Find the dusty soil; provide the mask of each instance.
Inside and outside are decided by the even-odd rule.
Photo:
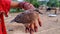
[[[58,15],[55,17],[49,17],[48,14],[49,13],[41,15],[40,16],[42,23],[42,27],[39,27],[38,33],[37,31],[35,34],[60,34],[60,14],[56,14]],[[5,16],[5,22],[7,30],[7,33],[10,34],[28,34],[30,33],[25,33],[23,24],[14,23],[10,23],[11,20],[18,14],[20,13],[11,13],[10,12],[9,17],[6,18]],[[11,31],[10,32],[10,30],[11,30]]]

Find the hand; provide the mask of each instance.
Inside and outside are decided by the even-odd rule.
[[[22,8],[26,10],[31,9],[35,9],[35,7],[31,4],[27,2],[20,2],[19,4],[19,8]]]
[[[11,3],[11,7],[14,8],[21,8],[26,10],[31,9],[35,9],[35,7],[33,6],[34,5],[28,2],[18,2],[12,1]]]
[[[38,25],[42,26],[41,25],[40,17],[33,23],[29,24],[24,27],[26,27],[25,31],[27,32],[25,33],[30,32],[30,34],[35,34],[33,33],[38,31]]]

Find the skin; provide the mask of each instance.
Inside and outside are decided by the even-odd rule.
[[[38,31],[38,26],[42,26],[41,25],[40,17],[39,16],[37,20],[36,18],[36,22],[35,20],[34,23],[29,24],[26,26],[24,27],[28,28],[24,30],[27,32],[30,32],[30,34],[35,34],[33,33]]]
[[[29,3],[24,4],[24,8],[22,7],[23,5],[22,4],[24,3],[20,2],[11,1],[11,8],[21,8],[25,10],[34,9],[36,8],[31,4]]]
[[[40,25],[41,26],[40,16],[38,17],[38,19],[35,20],[34,23],[29,24],[25,25],[25,31],[27,33],[27,32],[30,32],[30,34],[34,34],[34,32],[37,32],[38,31],[38,25]],[[19,8],[19,6],[18,6],[20,2],[14,2],[14,1],[11,1],[11,8]],[[27,8],[27,10],[32,9],[32,10],[35,9],[34,6],[31,4],[29,6],[28,5],[24,8],[23,9]],[[29,8],[29,6],[32,6],[31,8]],[[33,8],[33,9],[32,9]]]
[[[34,15],[37,16],[38,15],[39,16],[35,18],[36,20],[29,24],[27,24],[25,25],[26,29],[25,30],[26,32],[30,32],[30,34],[35,34],[33,33],[38,31],[38,26],[42,27],[41,26],[41,22],[40,17],[37,13],[37,15]],[[31,17],[32,17],[32,16],[31,15]],[[31,19],[31,18],[30,17],[30,19]]]

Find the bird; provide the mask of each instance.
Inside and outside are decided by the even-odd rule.
[[[38,19],[39,13],[43,14],[42,13],[35,9],[36,10],[27,10],[23,12],[22,13],[17,15],[12,21],[11,19],[11,24],[13,22],[25,24],[29,24],[36,20],[37,19]]]

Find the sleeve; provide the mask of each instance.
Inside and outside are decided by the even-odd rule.
[[[0,6],[1,6],[0,10],[4,12],[2,13],[5,13],[6,18],[8,15],[8,13],[10,9],[10,4],[11,0],[1,0],[0,3],[1,1]]]

